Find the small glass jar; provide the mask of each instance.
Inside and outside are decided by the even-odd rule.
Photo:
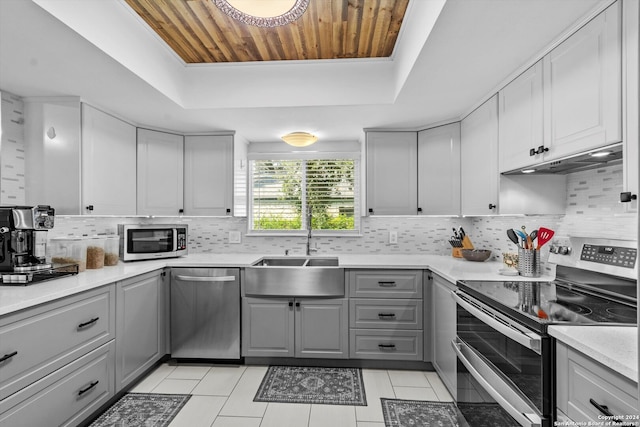
[[[50,239],[50,242],[48,247],[49,257],[52,264],[57,265],[77,264],[79,273],[85,271],[87,258],[87,249],[86,242],[81,236],[70,236],[68,237],[59,237]]]
[[[105,243],[104,266],[114,266],[118,264],[119,260],[119,244],[120,240],[118,235],[107,235]]]
[[[85,239],[87,244],[86,267],[88,269],[100,269],[104,267],[105,253],[105,246],[106,238],[103,236],[90,236]]]

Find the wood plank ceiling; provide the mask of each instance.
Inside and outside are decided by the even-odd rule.
[[[322,59],[387,57],[392,54],[409,0],[310,0],[308,8],[301,18],[290,24],[273,28],[268,28],[246,25],[222,13],[211,0],[126,0],[129,6],[187,63],[211,63]]]

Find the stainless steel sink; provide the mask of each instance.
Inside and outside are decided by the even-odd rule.
[[[245,276],[243,284],[245,296],[269,296],[290,297],[305,296],[328,297],[340,297],[345,295],[344,276],[344,269],[339,267],[338,258],[332,257],[264,257],[245,269]]]

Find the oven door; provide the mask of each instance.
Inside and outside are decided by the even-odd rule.
[[[458,290],[452,293],[457,305],[457,336],[452,345],[458,358],[457,405],[469,425],[482,425],[488,421],[493,426],[551,426],[552,403],[551,340],[528,329],[499,312],[465,293]],[[493,417],[490,421],[486,417]]]

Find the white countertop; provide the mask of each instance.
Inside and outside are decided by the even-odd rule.
[[[26,286],[0,286],[0,315],[4,315],[132,277],[166,267],[247,267],[265,255],[261,254],[224,254],[196,253],[184,257],[149,261],[121,262],[117,265],[96,270],[89,270],[75,275]],[[499,262],[472,262],[448,256],[426,255],[399,255],[339,254],[339,265],[344,268],[394,268],[429,269],[452,282],[465,279],[482,280],[550,280],[554,277],[548,276],[535,279],[516,276],[502,276],[497,272],[504,266]]]
[[[548,328],[549,334],[573,348],[632,380],[638,382],[638,328],[631,326],[567,326],[553,325]]]

